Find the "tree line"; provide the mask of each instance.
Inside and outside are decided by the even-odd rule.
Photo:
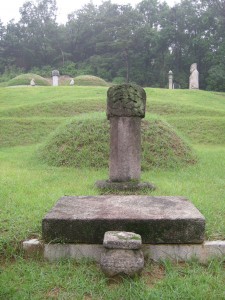
[[[170,8],[167,3],[156,0],[143,0],[134,8],[130,5],[119,5],[106,1],[97,7],[91,2],[80,9],[70,13],[65,24],[56,23],[57,11],[56,0],[37,0],[36,2],[28,1],[20,8],[20,18],[18,22],[12,20],[5,25],[0,20],[0,69],[1,79],[19,72],[34,72],[43,76],[50,76],[51,69],[59,69],[61,74],[73,76],[87,74],[98,76],[108,81],[117,83],[128,82],[134,82],[143,86],[160,87],[166,87],[168,82],[168,71],[173,70],[175,82],[183,88],[187,88],[190,65],[196,61],[200,75],[200,88],[225,92],[225,0],[184,0]]]

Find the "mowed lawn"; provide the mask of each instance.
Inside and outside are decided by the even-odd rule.
[[[21,249],[21,242],[27,238],[36,237],[41,238],[41,221],[45,214],[62,195],[98,195],[99,191],[94,186],[95,181],[108,178],[108,169],[61,167],[55,167],[41,161],[37,154],[40,147],[57,128],[74,118],[89,119],[97,115],[105,115],[107,87],[15,87],[13,88],[0,88],[0,299],[145,299],[225,299],[225,276],[223,260],[215,260],[204,266],[194,261],[183,264],[178,264],[167,261],[147,264],[141,277],[133,278],[117,278],[109,281],[101,272],[98,265],[89,261],[78,262],[69,260],[52,263],[47,262],[40,258],[27,259]],[[142,180],[154,183],[158,187],[154,192],[146,192],[150,195],[175,195],[184,196],[194,203],[206,219],[206,240],[225,239],[225,93],[199,91],[155,89],[147,88],[147,121],[151,116],[159,117],[173,127],[193,149],[197,157],[196,164],[173,168],[153,167],[152,170],[142,172]]]

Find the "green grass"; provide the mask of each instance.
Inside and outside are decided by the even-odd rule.
[[[75,85],[82,86],[109,86],[109,84],[103,79],[102,78],[90,75],[81,75],[76,77],[75,76],[74,82],[75,80]]]
[[[14,299],[18,300],[33,299],[65,299],[90,300],[88,299],[103,300],[128,300],[145,299],[154,300],[201,299],[207,299],[211,300],[224,299],[224,290],[222,289],[224,281],[224,276],[221,263],[215,261],[208,266],[201,266],[193,262],[185,265],[172,265],[168,262],[158,264],[147,265],[143,273],[142,277],[133,279],[125,278],[120,278],[112,280],[107,280],[100,270],[99,267],[92,263],[84,261],[80,263],[72,261],[64,261],[52,264],[41,261],[25,261],[22,259],[18,259],[17,264],[11,264],[2,274],[2,280],[8,283],[1,288],[2,299]]]
[[[104,114],[88,114],[84,118],[84,115],[71,119],[64,125],[59,127],[46,141],[39,150],[38,155],[42,161],[46,162],[50,165],[57,166],[72,166],[78,168],[91,168],[99,169],[108,167],[109,153],[109,124]],[[147,121],[142,121],[142,170],[149,170],[153,167],[170,168],[176,168],[183,165],[192,164],[196,162],[196,158],[191,149],[177,134],[168,124],[158,118],[152,118]]]
[[[142,277],[133,279],[126,278],[109,281],[101,272],[98,266],[90,262],[63,261],[58,263],[50,263],[37,259],[26,259],[21,249],[21,241],[31,237],[41,237],[41,220],[47,212],[62,195],[98,195],[99,191],[94,186],[95,181],[108,178],[108,168],[99,169],[86,167],[81,168],[69,167],[54,167],[40,161],[37,156],[40,147],[56,129],[58,125],[63,126],[71,120],[91,120],[95,117],[104,118],[107,87],[54,87],[18,88],[0,88],[0,240],[0,299],[140,299],[225,299],[224,280],[225,282],[224,265],[223,261],[213,261],[204,266],[194,262],[183,264],[174,264],[167,262],[146,265]],[[198,159],[196,164],[172,168],[155,166],[142,173],[142,180],[151,182],[158,187],[151,195],[180,195],[189,198],[204,215],[206,219],[206,240],[224,239],[225,235],[225,144],[224,140],[225,94],[196,91],[146,89],[148,95],[146,120],[164,120],[179,131],[179,135],[193,147]]]
[[[30,81],[33,79],[34,79],[36,85],[41,86],[46,86],[50,85],[48,81],[44,78],[36,74],[28,73],[27,74],[23,74],[19,75],[12,79],[8,81],[7,85],[10,86],[28,85],[30,85]]]

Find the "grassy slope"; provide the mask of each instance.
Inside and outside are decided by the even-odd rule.
[[[119,299],[122,295],[127,299],[194,299],[220,299],[224,296],[223,286],[224,274],[221,263],[212,263],[206,267],[195,264],[188,264],[184,266],[160,265],[163,274],[159,274],[159,280],[154,279],[154,267],[147,266],[143,277],[134,281],[124,280],[115,285],[110,285],[93,264],[76,265],[70,262],[66,262],[53,265],[43,262],[24,260],[19,250],[20,241],[26,238],[40,235],[42,217],[62,195],[97,195],[98,191],[92,186],[96,180],[107,178],[108,170],[79,169],[50,167],[39,162],[35,155],[37,146],[54,127],[64,122],[71,116],[94,111],[105,111],[106,87],[40,87],[35,89],[25,88],[0,88],[0,95],[0,187],[0,202],[1,206],[0,215],[0,253],[2,260],[0,279],[0,299],[50,299],[55,296],[61,299],[82,299]],[[142,179],[153,182],[158,189],[150,194],[157,195],[183,195],[190,199],[206,217],[207,225],[207,237],[210,239],[225,238],[225,191],[224,187],[225,163],[225,135],[225,94],[194,91],[147,89],[148,101],[147,109],[149,114],[159,114],[167,121],[177,127],[184,136],[190,139],[198,154],[199,160],[197,165],[182,169],[170,170],[153,169],[152,171],[142,173]],[[12,265],[8,260],[13,256],[15,260]]]

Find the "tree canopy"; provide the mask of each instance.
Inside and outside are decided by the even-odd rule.
[[[86,74],[98,76],[115,83],[134,82],[143,86],[162,87],[167,87],[169,69],[173,71],[175,82],[183,88],[188,88],[189,67],[192,63],[197,62],[200,75],[200,88],[225,92],[225,5],[223,0],[184,0],[170,8],[166,2],[161,2],[157,0],[142,0],[135,8],[128,4],[124,5],[114,4],[109,0],[96,7],[91,1],[82,8],[69,14],[66,24],[58,24],[56,20],[57,14],[56,0],[37,0],[36,2],[28,1],[20,8],[20,19],[17,23],[12,19],[5,27],[0,19],[0,72],[1,76],[11,72],[31,72],[46,76],[50,76],[51,69],[59,68],[60,73],[73,76]]]

